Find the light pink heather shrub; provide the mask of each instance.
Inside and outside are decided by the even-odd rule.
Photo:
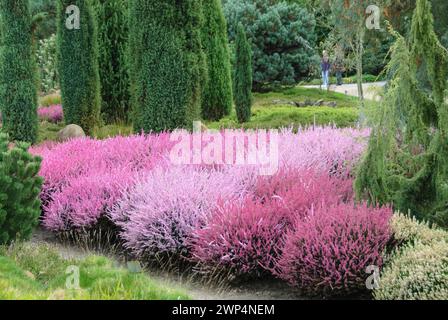
[[[223,202],[236,201],[245,196],[254,183],[254,173],[236,168],[220,171],[211,171],[200,169],[195,170],[190,167],[175,167],[168,170],[160,169],[154,170],[147,175],[143,181],[127,192],[111,212],[111,218],[122,230],[121,235],[127,248],[137,255],[151,258],[157,255],[172,256],[188,256],[189,251],[187,243],[194,230],[201,228],[205,220],[215,209],[220,198]]]
[[[203,271],[211,271],[220,270],[226,273],[230,272],[237,276],[260,276],[267,270],[271,270],[281,251],[280,245],[282,236],[290,229],[297,218],[304,217],[313,206],[324,204],[337,204],[351,199],[344,193],[348,183],[351,188],[352,180],[343,181],[338,178],[321,173],[316,173],[311,170],[305,169],[298,171],[283,169],[274,176],[259,177],[255,185],[254,192],[240,205],[234,203],[220,206],[208,220],[204,228],[196,230],[192,243],[193,248],[192,253],[194,261],[198,262]]]
[[[390,208],[370,208],[363,204],[355,207],[352,203],[329,206],[319,206],[311,210],[305,219],[298,219],[292,230],[287,233],[282,255],[277,264],[276,274],[282,279],[287,281],[292,285],[312,294],[322,294],[328,296],[353,293],[366,290],[366,279],[371,274],[366,273],[366,267],[371,266],[381,267],[383,262],[382,255],[385,248],[391,237],[389,222],[393,212]]]
[[[317,128],[300,129],[297,134],[288,129],[283,130],[280,136],[280,167],[286,167],[292,169],[312,168],[316,172],[322,172],[329,173],[333,175],[345,176],[349,175],[365,149],[368,141],[369,133],[369,129],[360,130],[347,128],[345,129],[337,129],[330,127],[315,127]]]
[[[39,119],[42,120],[54,123],[58,123],[62,121],[64,116],[63,114],[63,110],[61,105],[52,105],[54,106],[44,107],[39,107],[37,111]]]

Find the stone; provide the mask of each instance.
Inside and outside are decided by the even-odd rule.
[[[59,142],[63,142],[76,138],[84,137],[86,136],[83,129],[79,126],[74,124],[70,124],[58,132],[58,140]]]

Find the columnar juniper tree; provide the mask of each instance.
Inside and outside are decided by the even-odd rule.
[[[360,168],[356,182],[356,189],[359,197],[367,197],[375,204],[393,203],[395,207],[403,212],[408,212],[446,227],[448,222],[448,106],[446,102],[447,94],[448,53],[440,43],[434,30],[430,5],[427,0],[418,0],[412,21],[411,38],[409,43],[402,37],[396,34],[397,40],[392,50],[391,61],[388,68],[392,79],[383,102],[379,122],[374,128],[369,146],[368,152]],[[429,92],[416,75],[422,71],[430,81]]]
[[[95,0],[95,12],[97,17],[98,27],[99,61],[99,68],[101,84],[101,94],[102,98],[101,109],[102,116],[106,123],[110,123],[124,121],[128,121],[128,114],[130,107],[129,78],[126,54],[127,56],[128,26],[128,4],[127,0]]]
[[[158,132],[183,127],[192,127],[192,121],[200,119],[201,97],[202,92],[201,85],[205,80],[206,72],[205,56],[202,49],[201,38],[201,30],[203,21],[202,6],[202,1],[194,0],[171,0],[161,1],[133,0],[130,3],[130,69],[134,127],[135,131]]]
[[[30,16],[28,0],[2,0],[0,3],[0,28],[1,32],[0,41],[0,108],[3,120],[3,128],[10,136],[12,140],[26,141],[32,143],[36,141],[38,120],[37,117],[37,102],[36,71],[32,48],[31,20]]]
[[[243,25],[239,23],[237,32],[235,48],[234,77],[234,96],[237,118],[240,123],[248,122],[251,116],[252,96],[252,54],[251,47],[247,39]]]
[[[228,45],[227,31],[226,22],[223,14],[220,0],[209,0],[204,2],[203,9],[205,20],[203,27],[202,34],[203,44],[207,58],[208,78],[203,90],[202,101],[202,117],[208,120],[219,120],[230,113],[232,106],[232,87],[231,72],[230,55]]]
[[[99,121],[100,103],[100,88],[98,58],[97,29],[96,21],[90,1],[82,0],[58,0],[58,19],[57,23],[58,27],[58,65],[60,80],[61,93],[65,119],[67,124],[79,124],[88,134]]]

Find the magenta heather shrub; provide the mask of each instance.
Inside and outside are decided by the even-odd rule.
[[[37,111],[39,119],[45,121],[51,122],[54,123],[58,123],[62,121],[64,116],[63,115],[63,110],[61,105],[52,105],[54,106],[44,107],[39,107]]]
[[[366,289],[365,282],[370,274],[366,274],[366,268],[373,265],[381,268],[383,262],[382,255],[385,248],[391,237],[389,222],[393,212],[390,208],[370,208],[364,204],[356,206],[350,203],[331,206],[319,206],[309,212],[305,218],[297,220],[292,230],[288,232],[282,249],[283,253],[277,263],[276,273],[282,279],[288,281],[291,285],[313,294],[333,295],[348,294]]]
[[[281,238],[287,232],[298,217],[304,217],[312,206],[327,204],[337,204],[343,201],[347,201],[348,195],[345,189],[351,189],[352,180],[344,180],[321,173],[316,173],[311,170],[305,169],[298,171],[282,169],[276,175],[265,177],[259,177],[254,187],[254,192],[244,201],[243,205],[235,204],[220,206],[207,222],[204,228],[196,231],[193,243],[193,258],[205,270],[213,270],[220,269],[232,272],[236,275],[247,275],[258,276],[267,270],[272,270],[273,262],[278,259],[277,255],[281,252],[280,243]]]
[[[295,212],[303,216],[312,206],[323,203],[327,205],[335,204],[352,200],[354,195],[353,188],[353,180],[349,178],[342,178],[331,176],[327,173],[320,173],[312,169],[304,168],[300,170],[296,170],[283,168],[276,174],[272,176],[260,177],[257,181],[255,188],[255,198],[268,199],[274,197],[281,199],[286,207]]]
[[[214,213],[208,220],[205,227],[201,229],[197,229],[191,242],[192,248],[192,259],[197,262],[203,272],[229,271],[236,276],[259,276],[266,272],[266,268],[272,267],[276,253],[276,248],[291,219],[280,200],[272,199],[261,202],[249,197],[242,204],[230,203],[219,206]]]
[[[157,255],[172,256],[188,256],[188,248],[187,243],[194,230],[201,228],[205,220],[215,209],[219,199],[226,201],[236,201],[240,198],[245,196],[253,183],[253,173],[249,171],[234,169],[219,171],[195,170],[190,167],[175,167],[168,170],[158,169],[148,173],[144,180],[128,191],[122,199],[111,212],[111,219],[122,229],[121,236],[125,243],[125,247],[138,256],[152,258]]]

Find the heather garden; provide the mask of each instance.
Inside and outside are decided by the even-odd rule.
[[[0,11],[0,300],[181,300],[215,298],[286,299],[448,300],[448,21],[444,14],[448,4],[440,0],[374,1],[377,13],[368,1],[262,0],[158,1],[136,0],[1,0]],[[332,65],[343,65],[325,88],[320,80],[322,51],[329,52]]]

